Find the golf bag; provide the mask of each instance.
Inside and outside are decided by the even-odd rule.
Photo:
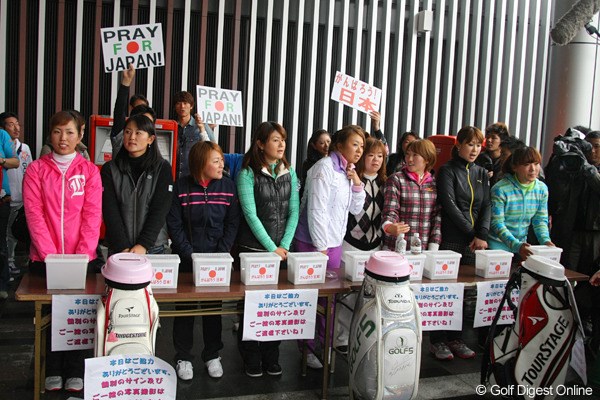
[[[153,275],[152,266],[146,257],[128,253],[119,253],[110,257],[107,263],[102,269],[106,284],[106,292],[98,304],[96,329],[95,352],[95,357],[120,354],[141,354],[154,355],[156,333],[159,326],[159,308],[153,296],[150,284]]]
[[[349,385],[351,399],[411,399],[417,396],[420,367],[420,356],[422,337],[419,309],[409,283],[410,267],[405,258],[396,252],[379,251],[372,254],[366,265],[364,282],[357,299],[350,328],[349,349],[348,357],[350,378]]]
[[[482,362],[481,383],[507,388],[508,397],[516,399],[553,399],[558,385],[564,384],[571,354],[578,330],[583,334],[571,286],[564,274],[564,268],[558,263],[543,257],[534,255],[529,257],[521,268],[512,274],[490,329]],[[515,316],[515,322],[511,325],[500,328],[497,324],[505,304],[509,305]],[[511,291],[521,288],[518,307],[511,302]],[[525,390],[528,388],[539,388],[543,395],[532,390]]]

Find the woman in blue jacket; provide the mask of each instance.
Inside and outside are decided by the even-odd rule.
[[[189,156],[190,175],[183,177],[176,182],[171,208],[167,217],[167,224],[172,243],[173,251],[181,257],[180,271],[192,272],[191,253],[229,253],[235,240],[241,215],[234,181],[223,175],[224,163],[223,152],[217,144],[209,141],[197,142],[191,149]],[[192,354],[194,317],[180,317],[174,319],[173,338],[176,354],[178,378],[190,381],[193,377]],[[202,357],[210,377],[221,378],[223,371],[218,351],[224,347],[221,338],[222,325],[220,315],[203,316],[203,332],[204,346]]]

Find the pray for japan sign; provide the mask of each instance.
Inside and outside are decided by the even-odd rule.
[[[492,323],[505,292],[507,280],[500,280],[496,281],[477,282],[477,295],[474,319],[474,327],[490,326]],[[507,302],[505,303],[498,321],[499,325],[514,323],[514,315]],[[511,301],[518,306],[520,292],[517,288],[511,292]]]
[[[296,290],[275,290],[271,291],[251,290],[245,292],[245,303],[243,335],[243,340],[268,341],[300,339],[314,339],[318,293],[318,289],[298,289]]]
[[[210,124],[243,127],[242,93],[239,91],[215,88],[197,85],[197,110],[204,123]]]
[[[379,110],[382,92],[380,89],[338,71],[335,76],[331,97],[332,100],[336,101],[349,106],[367,114]]]
[[[101,37],[105,70],[106,73],[121,71],[127,69],[129,64],[133,64],[134,68],[139,69],[162,66],[165,64],[165,59],[163,47],[162,26],[159,22],[154,24],[136,25],[101,29]]]
[[[127,400],[151,399],[156,400],[176,400],[177,377],[174,369],[170,364],[156,357],[148,355],[118,355],[85,359],[84,398],[88,400],[118,399]]]
[[[97,305],[101,297],[100,295],[52,295],[52,320],[51,329],[52,351],[63,351],[89,349],[93,349],[95,345],[94,341],[96,325]]]
[[[418,305],[421,316],[422,331],[449,330],[462,330],[463,303],[464,293],[464,284],[460,283],[442,283],[438,284],[411,284]]]

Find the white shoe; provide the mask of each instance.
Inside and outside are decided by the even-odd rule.
[[[72,392],[78,392],[82,390],[83,390],[83,379],[81,378],[68,378],[66,381],[65,386],[65,390]]]
[[[187,381],[187,380],[191,380],[193,377],[193,367],[191,362],[183,360],[179,360],[178,359],[176,368],[177,376],[181,379]]]
[[[307,354],[307,366],[312,369],[322,369],[323,367],[322,363],[320,361],[317,357],[317,356],[312,353]]]
[[[54,391],[61,390],[63,385],[63,381],[61,376],[50,376],[45,378],[45,390],[50,391]]]
[[[219,378],[223,376],[223,370],[222,365],[220,361],[222,357],[217,357],[219,358],[212,359],[206,362],[205,364],[208,370],[208,373],[210,377],[215,378]]]

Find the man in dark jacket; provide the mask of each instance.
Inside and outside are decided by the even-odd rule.
[[[600,137],[600,131],[592,131],[586,135],[586,141],[592,145],[591,151],[586,155],[588,163],[584,163],[580,169],[577,181],[578,191],[572,194],[578,199],[570,254],[569,267],[577,271],[591,276],[600,269]],[[598,350],[600,343],[600,301],[596,300],[600,297],[600,288],[591,285],[586,281],[577,285],[575,289],[576,298],[581,316],[584,321],[591,316],[592,328],[592,338],[591,345],[593,350]]]

